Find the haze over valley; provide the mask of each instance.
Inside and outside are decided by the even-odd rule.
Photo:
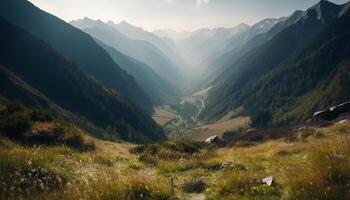
[[[350,150],[348,146],[350,130],[350,4],[347,0],[329,1],[262,1],[196,0],[85,1],[77,0],[1,0],[0,6],[0,199],[123,199],[128,200],[147,199],[223,199],[348,199],[350,195]]]

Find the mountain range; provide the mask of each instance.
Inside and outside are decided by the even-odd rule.
[[[0,63],[7,72],[2,75],[10,75],[23,82],[21,88],[13,83],[14,79],[9,77],[6,84],[19,90],[10,90],[2,84],[1,96],[11,100],[20,100],[28,104],[42,104],[40,100],[28,93],[24,85],[28,85],[45,96],[45,98],[74,114],[80,118],[92,123],[96,126],[118,135],[122,139],[138,142],[165,139],[163,131],[146,113],[152,112],[153,107],[148,97],[139,87],[133,77],[129,75],[117,65],[106,51],[90,36],[59,19],[37,8],[27,1],[23,0],[0,1],[1,33],[1,56]],[[144,110],[139,109],[136,105]]]
[[[157,38],[157,42],[153,43],[146,40],[140,40],[148,37],[147,32],[143,31],[144,37],[141,37],[142,33],[138,34],[140,32],[138,28],[134,27],[130,29],[131,25],[124,25],[127,23],[122,23],[116,26],[113,22],[105,23],[99,20],[94,20],[87,18],[85,18],[80,20],[72,21],[71,24],[87,33],[91,35],[95,38],[107,44],[122,53],[137,60],[141,61],[151,67],[152,70],[171,83],[175,86],[181,87],[182,79],[181,69],[180,71],[178,66],[160,49],[155,45],[165,44],[164,42],[160,44],[161,39]],[[129,35],[137,35],[140,39],[129,38]],[[118,30],[121,30],[125,33],[127,33],[128,37],[121,32]],[[151,41],[154,41],[156,37],[152,37]],[[128,29],[126,30],[125,26],[128,26]]]
[[[349,3],[344,5],[337,5],[327,1],[322,1],[316,5],[303,12],[298,11],[289,17],[279,21],[266,33],[257,35],[246,44],[247,52],[233,58],[233,64],[227,67],[222,74],[217,77],[211,90],[207,101],[208,105],[201,115],[204,120],[215,120],[234,109],[243,106],[247,114],[251,116],[258,115],[267,116],[266,125],[282,125],[299,123],[311,116],[314,111],[342,101],[349,98],[349,88],[346,82],[348,63],[350,57],[349,46],[349,29],[347,25],[349,21]],[[260,41],[255,45],[250,45],[251,41]],[[329,88],[339,88],[332,92]]]

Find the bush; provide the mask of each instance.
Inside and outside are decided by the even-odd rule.
[[[57,145],[61,144],[65,145],[85,151],[94,150],[95,148],[93,141],[89,141],[86,137],[84,132],[71,124],[65,125],[59,123],[49,122],[37,122],[33,127],[31,131],[27,132],[25,135],[26,140],[30,142],[35,143],[53,145]]]
[[[5,134],[8,137],[15,140],[23,140],[24,133],[25,133],[32,128],[33,122],[28,114],[29,113],[23,112],[25,113],[14,113],[5,117],[0,118],[0,128],[1,132]]]
[[[185,141],[178,141],[174,142],[170,141],[171,142],[165,142],[153,144],[140,145],[134,148],[130,149],[130,152],[134,154],[138,154],[140,161],[150,164],[157,164],[157,159],[164,160],[175,160],[182,159],[199,157],[204,155],[203,150],[210,150],[216,148],[211,145],[207,144],[203,142]]]
[[[231,138],[240,134],[247,129],[245,128],[238,128],[240,129],[229,131],[225,131],[222,136],[222,139],[227,139]]]
[[[190,181],[186,181],[183,185],[182,188],[184,192],[189,193],[200,193],[204,191],[206,189],[207,185],[203,180],[188,180]]]
[[[2,149],[0,152],[0,197],[6,199],[30,199],[35,192],[35,194],[43,192],[52,191],[61,188],[67,180],[65,174],[51,168],[47,165],[53,160],[51,148],[43,150],[38,148],[34,149],[30,149],[14,146],[11,143],[8,149]],[[65,149],[60,148],[61,151]]]
[[[89,141],[86,137],[83,131],[71,124],[65,124],[56,122],[53,116],[48,112],[42,109],[29,109],[19,104],[14,103],[8,105],[0,114],[0,131],[6,136],[11,139],[20,141],[26,144],[30,144],[65,145],[86,151],[95,149],[94,141]]]
[[[14,181],[12,181],[10,189],[10,192],[19,193],[25,192],[26,195],[30,195],[31,192],[36,191],[42,191],[53,190],[59,188],[63,183],[63,182],[62,178],[55,173],[48,170],[38,166],[28,165],[23,168],[15,172],[13,177],[10,178]]]

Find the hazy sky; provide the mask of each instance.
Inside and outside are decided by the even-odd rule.
[[[168,28],[178,30],[192,30],[205,27],[231,27],[243,22],[251,25],[262,19],[270,17],[279,17],[289,15],[295,10],[304,10],[320,0],[30,0],[35,5],[67,21],[75,19],[82,18],[86,16],[95,19],[100,19],[104,21],[111,20],[118,22],[124,20],[148,30],[161,29]],[[342,4],[349,0],[332,0],[333,3]]]

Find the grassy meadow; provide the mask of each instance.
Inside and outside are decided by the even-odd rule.
[[[224,200],[249,199],[285,199],[292,200],[302,199],[341,200],[350,198],[350,121],[344,121],[326,128],[309,128],[298,131],[290,138],[251,143],[247,145],[233,145],[228,147],[220,148],[202,142],[184,141],[171,141],[160,143],[141,145],[136,145],[124,142],[118,143],[98,140],[78,131],[74,128],[56,129],[58,125],[65,127],[66,123],[54,121],[50,122],[41,122],[40,127],[37,121],[26,128],[24,136],[20,138],[9,137],[4,131],[4,124],[1,125],[0,154],[0,199],[50,199],[71,200],[76,199],[99,200],[122,199],[128,200],[149,199],[161,200],[176,199],[206,199],[213,200],[220,199]],[[274,179],[271,186],[261,183],[262,179],[270,176]],[[68,142],[72,139],[79,142]],[[86,145],[90,148],[79,148]],[[28,140],[33,142],[23,143]]]

